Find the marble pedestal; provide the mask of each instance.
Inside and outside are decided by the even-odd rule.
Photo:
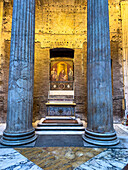
[[[74,103],[46,103],[47,109],[47,116],[75,116],[75,108],[76,104]]]
[[[48,94],[48,102],[46,103],[47,109],[47,116],[71,116],[75,117],[75,109],[76,103],[74,103],[74,90],[50,90]]]

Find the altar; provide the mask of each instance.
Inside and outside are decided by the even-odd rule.
[[[38,124],[36,128],[36,133],[39,134],[66,134],[83,134],[85,129],[81,120],[75,116],[75,110],[76,104],[74,98],[74,90],[75,92],[74,85],[74,50],[70,49],[62,49],[58,48],[56,49],[51,49],[50,52],[50,61],[49,80],[49,84],[48,99],[47,103],[45,103],[47,108],[47,112],[45,118],[42,118]]]

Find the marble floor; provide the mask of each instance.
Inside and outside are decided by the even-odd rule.
[[[64,148],[58,147],[57,148],[51,147],[45,148],[39,147],[41,148],[15,148],[17,149],[9,148],[1,148],[0,151],[0,170],[38,170],[42,169],[47,170],[96,170],[122,170],[128,163],[128,149],[110,149],[98,148],[68,147],[62,147]]]
[[[40,167],[45,170],[71,170],[76,168],[85,162],[89,160],[103,151],[105,150],[102,148],[92,148],[74,147],[50,147],[44,148],[40,147],[38,148],[16,148],[16,150]]]
[[[43,169],[41,168],[29,160],[14,149],[12,148],[1,148],[0,151],[0,170],[21,170],[19,169],[23,170],[21,169],[26,170],[39,170]]]
[[[58,145],[60,147],[50,147],[50,142],[47,147],[37,147],[35,143],[28,145],[20,147],[11,148],[0,146],[0,170],[34,170],[38,169],[51,170],[102,170],[120,170],[124,168],[124,170],[128,170],[128,127],[125,126],[120,124],[114,124],[114,127],[117,133],[117,135],[120,141],[120,145],[110,148],[105,148],[89,145],[84,145],[84,141],[82,146],[74,147],[61,147]],[[0,124],[0,134],[1,136],[5,127],[5,124]],[[46,140],[46,138],[43,139]]]
[[[109,169],[114,170],[122,170],[128,163],[128,149],[108,149],[102,152],[98,155],[94,157],[88,161],[76,168],[76,170],[86,169],[89,170],[111,170]]]

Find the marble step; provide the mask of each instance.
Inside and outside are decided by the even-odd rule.
[[[48,98],[55,99],[73,99],[74,97],[74,95],[66,95],[66,93],[62,95],[49,95]]]
[[[84,131],[85,129],[85,127],[74,127],[66,126],[68,127],[62,126],[54,126],[50,127],[36,127],[35,130],[38,131],[59,131],[57,130],[62,131]]]
[[[72,131],[64,130],[65,131],[59,130],[56,131],[52,130],[50,131],[35,131],[35,134],[38,135],[81,135],[85,133],[85,131],[75,131],[77,130]]]
[[[75,116],[45,116],[47,117],[40,120],[42,121],[48,119],[52,120],[50,119],[54,120],[58,119],[61,120],[65,120],[63,119],[68,120],[76,120],[81,121],[80,120],[79,118],[76,119]]]
[[[64,124],[65,126],[65,124],[69,125],[72,124],[76,125],[77,124],[81,124],[77,122],[79,121],[75,120],[72,120],[68,119],[70,120],[62,119],[47,119],[42,122],[38,123],[39,124],[45,124],[43,123],[47,124],[45,123],[50,124],[58,124],[56,125],[62,124],[60,125]]]
[[[57,123],[38,123],[37,127],[45,127],[43,126],[47,127],[51,127],[54,126],[52,127],[57,126],[64,127],[62,126],[67,127],[83,127],[83,124],[82,123],[78,124],[71,124]]]
[[[53,97],[55,98],[51,97],[51,99],[49,96],[48,100],[57,101],[62,101],[60,100],[65,101],[73,101],[73,98],[57,98]]]
[[[42,118],[35,128],[35,133],[40,135],[51,134],[51,135],[54,134],[83,134],[85,130],[85,126],[84,128],[82,121],[79,118],[63,116],[61,117],[49,116],[49,117],[47,116],[46,118]]]

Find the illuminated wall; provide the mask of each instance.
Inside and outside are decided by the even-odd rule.
[[[87,0],[36,0],[35,37],[35,65],[34,98],[34,120],[40,119],[40,118],[45,116],[46,112],[46,108],[45,103],[47,102],[49,86],[49,78],[50,50],[52,48],[69,48],[74,49],[74,65],[75,87],[75,100],[77,105],[76,110],[76,115],[82,119],[86,119],[87,111],[87,89],[86,82],[87,80],[86,76],[87,68],[86,64],[87,60]],[[121,9],[120,0],[109,0],[110,26],[111,51],[112,59],[112,67],[113,89],[113,100],[114,116],[114,120],[117,121],[123,116],[122,101],[123,97],[123,82],[122,47],[122,26]],[[0,121],[5,121],[6,117],[7,105],[7,91],[8,77],[10,49],[11,28],[12,8],[12,1],[4,2],[3,13],[3,19],[1,25],[2,29],[1,54],[0,62],[1,73],[2,77],[0,81],[0,88],[2,92],[0,95],[0,109],[2,117]]]

